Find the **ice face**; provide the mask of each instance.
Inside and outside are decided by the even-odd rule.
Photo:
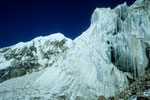
[[[96,27],[93,33],[95,34],[99,33],[101,36],[98,37],[102,37],[101,42],[103,42],[107,43],[108,47],[107,48],[107,54],[111,62],[119,69],[125,72],[129,72],[134,74],[134,76],[137,76],[142,74],[145,70],[148,65],[148,61],[146,53],[146,49],[148,48],[150,40],[149,22],[149,14],[149,10],[148,6],[149,2],[145,1],[145,2],[140,1],[143,3],[139,5],[136,4],[130,7],[128,7],[125,2],[123,5],[120,5],[113,10],[108,9],[102,10],[104,9],[96,9],[93,14],[92,17],[91,23],[96,25]],[[147,2],[145,5],[142,4],[146,2]]]
[[[61,60],[61,66],[59,62],[55,65],[61,69],[55,68],[55,71],[52,71],[53,68],[49,70],[39,78],[36,82],[42,85],[43,83],[46,86],[53,83],[52,87],[57,87],[53,90],[59,90],[59,93],[62,93],[60,87],[67,87],[67,89],[63,92],[65,96],[74,100],[77,98],[88,100],[89,99],[96,98],[97,94],[102,95],[109,96],[113,95],[117,93],[123,89],[128,86],[128,82],[126,72],[131,74],[134,77],[141,75],[145,70],[148,64],[148,60],[146,50],[149,44],[149,27],[148,29],[149,21],[148,16],[150,15],[145,12],[149,11],[147,10],[143,12],[143,10],[138,12],[136,10],[133,6],[129,7],[125,4],[119,6],[112,10],[109,8],[101,8],[103,9],[97,8],[93,13],[91,21],[91,25],[87,31],[86,31],[80,36],[74,40],[73,47],[69,49],[68,53],[67,53],[65,61]],[[45,76],[50,76],[49,72],[54,73],[52,77],[48,78],[44,83],[43,80]],[[56,84],[63,81],[64,81],[68,84]],[[59,72],[55,73],[56,69]],[[64,69],[65,73],[62,73]],[[91,94],[88,96],[87,98],[87,94]],[[54,79],[58,78],[58,80]]]

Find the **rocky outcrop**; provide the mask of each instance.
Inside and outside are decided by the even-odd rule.
[[[105,97],[103,96],[99,96],[98,100],[105,100]]]
[[[136,97],[137,97],[137,100],[146,100],[143,98],[150,98],[146,96],[142,96],[143,93],[149,90],[150,90],[150,70],[146,71],[142,76],[140,76],[134,80],[134,82],[127,88],[123,91],[117,95],[113,97],[114,99],[113,100],[123,99],[126,100],[130,100]],[[111,97],[109,98],[108,99],[108,100],[112,100],[112,97]],[[148,100],[150,99],[145,99]]]
[[[150,96],[146,97],[147,96],[140,96],[136,98],[138,99],[136,100],[150,100]]]

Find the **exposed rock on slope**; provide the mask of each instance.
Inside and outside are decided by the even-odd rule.
[[[118,93],[129,86],[129,79],[133,79],[134,77],[139,76],[144,73],[149,63],[149,58],[148,54],[149,50],[150,38],[150,1],[148,0],[142,0],[135,2],[132,6],[128,7],[126,4],[120,5],[114,9],[106,8],[97,8],[94,12],[92,16],[91,22],[91,26],[82,34],[74,40],[72,44],[66,52],[60,54],[62,55],[51,57],[54,58],[59,58],[56,60],[44,60],[43,55],[47,51],[42,52],[42,57],[37,53],[40,60],[38,60],[39,66],[45,66],[46,62],[55,62],[52,64],[50,63],[46,66],[52,66],[45,69],[44,73],[36,74],[34,80],[25,85],[19,81],[28,76],[25,76],[6,81],[1,84],[0,85],[0,97],[4,99],[11,99],[9,98],[18,99],[33,99],[37,98],[45,100],[48,99],[56,100],[60,99],[73,100],[92,100],[98,99],[98,95],[103,95],[106,97],[112,96]],[[8,89],[7,85],[16,80],[20,83],[16,86],[15,84],[11,85],[15,88]],[[47,45],[43,44],[44,48],[41,50],[47,50]],[[48,52],[45,56],[51,56]],[[27,77],[32,77],[34,73],[33,73]],[[58,47],[59,49],[64,48],[64,46]],[[19,86],[21,86],[23,91],[20,90]],[[51,48],[49,51],[52,52]],[[1,87],[6,87],[2,89]],[[62,42],[57,43],[61,44]],[[61,49],[62,53],[63,49]]]
[[[113,97],[108,98],[108,100],[113,100],[111,99],[116,100],[120,99],[129,100],[133,100],[131,99],[136,100],[148,100],[150,99],[148,96],[150,96],[150,70],[147,71],[142,75],[137,78],[134,81],[130,86],[120,93],[118,94]],[[136,99],[139,98],[143,98],[141,97],[145,98],[149,98],[149,99]]]

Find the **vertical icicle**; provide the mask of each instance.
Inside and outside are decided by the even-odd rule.
[[[134,56],[133,61],[133,77],[136,78],[136,58]]]
[[[145,68],[143,66],[142,69],[142,73],[141,73],[142,75],[145,71]]]
[[[128,55],[129,57],[128,47],[126,45],[126,61],[127,65],[126,63],[127,71],[128,72],[129,71],[128,68],[129,59]]]
[[[116,50],[117,52],[117,47],[115,47],[114,50],[116,52],[114,52],[115,64],[116,64],[117,57],[117,53]]]
[[[106,87],[104,83],[104,94],[105,96],[105,92],[106,88],[105,90]]]
[[[124,49],[125,47],[125,61],[126,71],[127,69],[127,48],[126,43]]]
[[[129,26],[129,32],[131,32],[131,16],[130,14],[129,23],[130,23]]]
[[[135,77],[137,77],[137,59],[135,57]]]
[[[115,31],[117,35],[117,30],[118,32],[117,27],[118,27],[117,23],[118,25],[117,21],[118,15],[115,20],[116,20],[116,27]]]
[[[115,43],[116,41],[114,51],[116,52],[114,52],[115,64],[118,62],[116,62],[117,60],[118,49],[117,51],[118,46],[117,48],[118,42],[118,38],[116,37],[115,41],[116,39]]]
[[[120,8],[120,20],[121,18],[121,6]],[[121,25],[120,23],[119,26],[120,24],[119,28],[120,26],[120,32],[122,30]],[[121,23],[121,19],[120,22]]]
[[[129,22],[128,28],[130,33],[131,31],[131,18],[129,18],[128,21],[127,25]],[[130,15],[130,17],[131,17],[131,16]]]
[[[130,18],[130,31],[132,34],[132,18]]]
[[[147,22],[148,23],[147,32],[149,32],[150,32],[150,22],[149,24],[150,20],[149,18]],[[148,34],[150,33],[146,33]]]
[[[125,58],[124,63],[125,61],[125,67],[127,71],[127,54],[126,49],[126,45],[124,46],[125,50]]]
[[[111,79],[108,80],[110,80],[109,84],[110,92],[109,94],[111,95],[111,86],[112,82],[111,84]]]
[[[147,32],[149,32],[150,32],[149,29],[149,20],[148,18],[147,25]],[[147,34],[148,34],[149,33],[147,33]]]
[[[134,73],[135,67],[134,63],[135,65],[134,61],[134,57],[132,57],[132,64],[131,68],[132,66],[131,70],[133,77],[134,80],[135,78]]]

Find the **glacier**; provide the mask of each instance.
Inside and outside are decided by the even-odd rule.
[[[60,33],[55,34],[45,37],[40,37],[36,38],[29,42],[25,43],[20,43],[11,47],[5,48],[0,49],[0,71],[5,73],[1,74],[2,79],[0,85],[0,100],[35,100],[33,99],[42,100],[97,100],[99,95],[103,95],[107,97],[113,96],[128,87],[130,83],[129,79],[133,79],[141,75],[145,72],[148,67],[150,58],[150,6],[150,0],[138,0],[132,5],[128,7],[126,3],[119,5],[114,9],[108,8],[96,8],[92,15],[90,27],[84,32],[74,40],[67,38]],[[17,72],[28,65],[30,63],[29,71],[24,74],[20,74],[16,73],[16,76],[12,77],[10,73],[12,72],[13,65],[15,65],[14,69],[18,68]],[[31,56],[26,55],[26,49],[23,57],[22,54],[24,48],[29,48],[34,47],[31,51],[33,58],[37,58],[31,60]],[[22,64],[23,62],[28,61],[32,61],[36,65],[32,66],[32,62],[27,62],[27,65],[23,64],[22,66],[18,65],[17,66],[18,62]],[[16,56],[18,57],[18,52],[22,52],[19,58],[13,58]],[[9,57],[12,53],[14,56]],[[4,75],[7,78],[3,79]]]

